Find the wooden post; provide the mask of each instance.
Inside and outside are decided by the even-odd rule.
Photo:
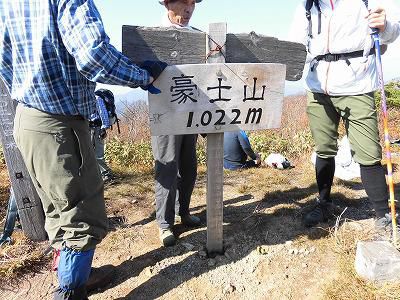
[[[3,150],[11,183],[17,204],[18,212],[23,231],[28,238],[34,241],[43,241],[47,239],[47,235],[44,229],[44,214],[40,199],[33,184],[13,137],[13,125],[15,113],[16,102],[12,100],[7,91],[3,82],[0,79],[0,134]]]
[[[212,133],[207,135],[207,249],[209,254],[223,253],[223,151],[224,133]],[[207,63],[225,63],[227,23],[213,23],[209,25],[209,35],[207,39],[206,54],[208,56]],[[219,49],[218,52],[214,50]]]

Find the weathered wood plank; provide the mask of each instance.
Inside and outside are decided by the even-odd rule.
[[[169,65],[188,64],[204,64],[206,60],[205,55],[206,34],[198,31],[193,31],[186,29],[177,29],[172,27],[168,28],[158,27],[148,27],[122,26],[122,52],[139,65],[146,60],[159,60],[167,62]]]
[[[192,31],[185,29],[149,27],[123,26],[122,33],[122,45],[123,53],[139,64],[145,60],[161,60],[166,62],[170,65],[185,64],[200,64],[205,62],[207,53],[205,46],[206,34],[198,31]],[[226,41],[227,50],[225,55],[227,63],[279,63],[287,65],[286,80],[295,81],[301,79],[306,57],[306,50],[304,45],[297,43],[279,40],[275,38],[256,34],[253,32],[249,34],[227,34]]]
[[[226,131],[267,129],[280,127],[284,89],[285,65],[277,64],[220,64],[185,65],[173,66],[168,66],[154,84],[162,93],[157,95],[149,94],[150,126],[152,135],[207,133],[221,133]],[[213,54],[209,60],[218,61]]]
[[[47,239],[47,235],[44,229],[44,215],[40,199],[35,189],[13,137],[13,125],[15,113],[16,102],[11,99],[2,81],[0,79],[0,134],[5,158],[9,175],[13,189],[17,204],[18,212],[23,230],[26,236],[30,239],[36,241],[42,241]]]
[[[286,80],[292,81],[296,81],[301,79],[306,57],[306,49],[302,44],[279,40],[276,38],[257,35],[254,31],[249,34],[227,34],[227,55],[226,60],[230,63],[278,63],[287,65]]]
[[[207,134],[207,249],[209,254],[218,254],[223,253],[223,155],[224,133],[213,133],[211,134]],[[207,63],[225,63],[226,42],[227,24],[225,23],[214,23],[209,25],[209,37],[207,40],[206,48],[211,55],[208,58]],[[212,51],[219,46],[219,51]]]

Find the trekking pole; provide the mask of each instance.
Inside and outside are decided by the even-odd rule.
[[[11,236],[13,232],[15,227],[15,223],[18,218],[18,212],[17,205],[14,193],[12,187],[10,190],[10,195],[9,200],[6,217],[6,221],[4,225],[4,230],[2,235],[0,235],[0,247],[5,246],[3,245],[11,244],[12,240],[11,241]]]
[[[384,134],[384,138],[386,154],[387,161],[388,181],[390,200],[390,204],[392,220],[393,238],[393,242],[396,247],[397,243],[397,231],[396,210],[394,194],[393,168],[392,164],[390,148],[390,140],[388,126],[388,117],[387,104],[384,86],[383,74],[379,33],[378,29],[373,29],[372,34],[375,46],[376,66],[380,88],[381,98],[381,103],[383,114]]]

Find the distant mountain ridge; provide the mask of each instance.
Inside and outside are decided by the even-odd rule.
[[[394,78],[389,81],[388,82],[388,83],[395,82],[400,82],[400,77],[395,77],[397,78]]]

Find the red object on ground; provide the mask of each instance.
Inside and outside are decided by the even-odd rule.
[[[53,250],[53,254],[52,267],[51,266],[52,271],[57,271],[58,269],[59,262],[60,258],[60,250]]]

